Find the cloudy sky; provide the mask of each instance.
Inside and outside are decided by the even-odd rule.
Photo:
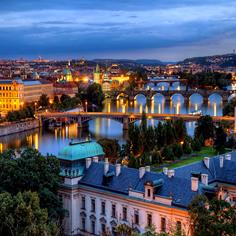
[[[236,46],[236,0],[230,0],[107,0],[0,0],[0,58],[35,58],[40,55],[45,58],[58,59],[63,58],[67,59],[84,57],[89,59],[96,58],[143,58],[160,59],[166,61],[176,61],[187,57],[231,53]]]

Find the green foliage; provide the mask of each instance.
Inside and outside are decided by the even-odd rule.
[[[139,158],[137,158],[132,155],[130,155],[129,158],[128,167],[133,168],[137,168],[135,169],[139,168],[140,164],[139,162]]]
[[[234,110],[236,106],[236,99],[235,97],[233,98],[227,103],[225,105],[223,108],[223,116],[234,116]]]
[[[200,151],[202,147],[201,143],[198,138],[194,138],[192,142],[192,147],[193,151]]]
[[[96,83],[92,83],[94,84],[89,85],[87,89],[87,95],[86,97],[88,102],[92,104],[94,104],[100,107],[101,106],[102,106],[103,101],[105,97],[104,93],[103,93],[101,85]]]
[[[19,192],[17,195],[13,196],[9,193],[5,192],[0,194],[0,235],[14,235],[18,236],[29,235],[35,236],[42,235],[58,235],[56,224],[48,221],[48,216],[47,209],[40,208],[40,201],[37,192],[22,192],[24,193]]]
[[[213,122],[212,117],[208,115],[204,116],[202,116],[198,119],[195,130],[195,138],[202,138],[204,141],[210,138],[214,138],[214,127],[215,129]]]
[[[173,128],[175,131],[176,138],[177,142],[180,142],[184,140],[187,134],[187,131],[185,123],[183,119],[180,119],[173,121]]]
[[[163,159],[162,158],[161,153],[158,149],[154,149],[151,153],[151,157],[153,165],[154,164],[162,164],[163,163]]]
[[[172,149],[175,157],[177,157],[179,159],[183,154],[183,152],[181,144],[176,143],[172,145]]]
[[[7,117],[6,116],[7,120],[8,121],[13,122],[23,120],[29,118],[34,118],[34,108],[33,110],[32,106],[28,106],[18,111],[14,111],[8,112]]]
[[[172,148],[169,146],[167,146],[163,148],[162,153],[162,157],[166,160],[173,160],[171,161],[175,160],[175,158]]]
[[[216,72],[202,72],[194,74],[189,74],[183,73],[180,75],[180,79],[187,79],[187,85],[192,88],[198,87],[197,88],[205,89],[210,87],[213,88],[218,87],[216,88],[222,89],[227,86],[230,85],[232,77],[231,74],[228,74]]]
[[[223,128],[220,126],[216,128],[214,145],[215,149],[221,154],[222,152],[223,154],[226,146],[226,141],[227,135]]]
[[[231,149],[235,149],[236,147],[236,143],[235,138],[231,136],[227,141],[226,143],[226,147]]]
[[[31,149],[24,149],[19,153],[11,152],[9,151],[0,155],[0,167],[1,171],[0,178],[0,192],[8,192],[11,194],[15,195],[20,192],[29,191],[38,192],[40,199],[40,206],[47,209],[50,220],[58,220],[64,216],[64,211],[62,208],[62,204],[57,196],[57,192],[59,180],[59,176],[60,168],[58,159],[54,157],[50,156],[42,156],[38,151]],[[17,154],[17,158],[15,157]]]
[[[105,138],[98,140],[98,143],[102,146],[105,153],[105,156],[109,158],[113,158],[117,159],[121,150],[121,148],[118,142],[118,140],[112,139]]]
[[[213,199],[209,200],[204,196],[200,195],[195,198],[192,202],[189,207],[189,211],[190,217],[193,227],[193,231],[195,236],[205,236],[226,235],[236,235],[236,213],[234,208],[227,202],[223,200]]]
[[[45,108],[49,106],[49,98],[46,94],[42,94],[40,97],[39,101],[38,102],[39,106],[41,106]]]

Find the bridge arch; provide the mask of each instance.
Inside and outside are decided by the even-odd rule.
[[[204,99],[204,97],[201,93],[195,92],[196,93],[192,93],[189,97],[189,102],[193,102],[193,101],[196,97],[200,97],[201,99],[200,103],[202,103]]]
[[[119,100],[121,98],[128,98],[128,95],[126,93],[122,92],[123,93],[119,93],[116,97],[116,100]]]
[[[221,103],[223,100],[223,99],[222,95],[216,92],[212,92],[214,93],[209,94],[208,98],[208,102],[209,100],[210,102],[216,99],[218,100],[219,99]]]
[[[158,93],[158,92],[154,94],[151,98],[152,101],[155,101],[155,97],[157,100],[158,97],[162,99],[164,101],[165,101],[165,97],[162,93]]]
[[[173,103],[173,101],[176,97],[177,99],[177,101],[183,103],[184,103],[185,99],[185,97],[180,93],[174,93],[170,98]]]
[[[140,96],[146,99],[147,99],[146,94],[141,92],[139,93],[138,93],[134,96],[134,100],[137,100],[137,97]]]

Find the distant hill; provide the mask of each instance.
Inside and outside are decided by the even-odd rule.
[[[235,67],[236,65],[236,54],[226,54],[222,55],[208,56],[202,57],[198,57],[188,58],[178,63],[179,64],[198,64],[204,66],[212,66],[229,67]]]
[[[163,62],[159,60],[153,59],[139,59],[135,60],[125,59],[94,59],[93,61],[97,63],[105,64],[109,65],[110,64],[116,63],[117,64],[127,64],[140,65],[165,65],[170,63],[168,62]]]

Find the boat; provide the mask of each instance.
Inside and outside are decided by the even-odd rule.
[[[189,113],[191,115],[197,115],[195,116],[199,115],[202,115],[202,111],[200,110],[194,110]]]

